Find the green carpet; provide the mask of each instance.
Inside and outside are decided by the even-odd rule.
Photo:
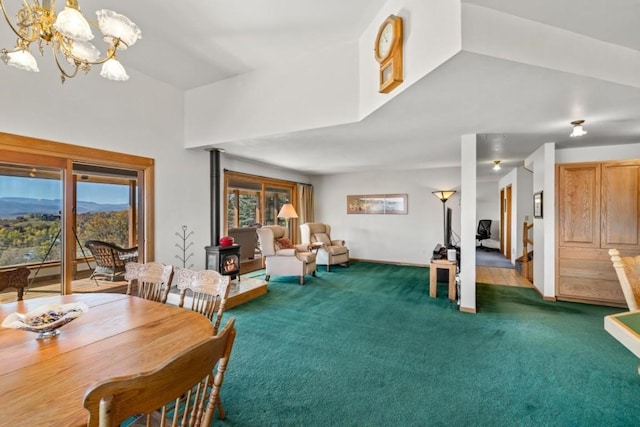
[[[302,287],[296,278],[271,277],[268,294],[225,313],[237,319],[237,339],[221,393],[228,419],[212,423],[217,426],[631,426],[640,423],[640,377],[637,372],[638,359],[603,329],[603,316],[623,310],[582,304],[545,302],[531,289],[479,284],[477,292],[478,314],[459,313],[457,305],[447,300],[446,283],[439,283],[437,300],[428,297],[429,270],[425,268],[355,262],[348,268],[334,267],[329,274],[322,269],[315,278],[309,276]]]

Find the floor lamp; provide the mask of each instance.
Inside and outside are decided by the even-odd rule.
[[[292,204],[287,203],[283,205],[277,216],[279,218],[284,218],[286,222],[287,237],[289,237],[289,219],[292,218],[298,218],[298,216]]]
[[[433,191],[432,193],[437,197],[443,202],[443,229],[444,231],[443,238],[444,236],[443,245],[446,245],[447,241],[447,235],[446,212],[446,205],[447,200],[457,191],[453,190],[448,190],[446,191]]]

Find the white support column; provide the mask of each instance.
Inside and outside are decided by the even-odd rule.
[[[471,134],[461,136],[461,253],[461,260],[460,275],[461,283],[460,310],[465,312],[476,313],[476,264],[475,260],[476,232],[476,203],[477,135]]]
[[[543,256],[536,259],[542,259],[544,264],[543,281],[543,297],[553,300],[555,299],[555,225],[556,224],[555,213],[555,143],[544,143],[544,163],[543,206],[544,212],[543,225],[544,229]]]

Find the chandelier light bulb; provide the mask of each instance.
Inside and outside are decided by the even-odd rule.
[[[88,42],[84,41],[74,41],[71,50],[71,54],[75,57],[84,61],[91,63],[98,61],[100,54],[99,50],[92,44]],[[73,65],[75,62],[72,57],[68,57],[67,59],[69,63]]]
[[[110,10],[103,9],[96,12],[99,27],[101,31],[105,36],[104,39],[106,43],[111,43],[113,38],[119,38],[123,43],[117,44],[117,49],[121,50],[125,50],[133,45],[139,39],[141,39],[141,31],[138,26],[125,16]]]
[[[110,80],[119,81],[125,81],[129,79],[125,69],[117,59],[113,58],[105,62],[102,67],[100,74],[100,76]]]
[[[493,169],[494,171],[498,171],[502,168],[500,164],[502,162],[499,160],[494,160],[494,164]]]
[[[571,122],[571,124],[573,126],[573,130],[569,137],[578,137],[587,134],[587,132],[583,127],[584,120],[578,120]]]
[[[67,37],[74,40],[87,41],[92,40],[94,36],[87,21],[78,9],[66,6],[57,16],[57,18],[53,26],[55,30],[56,30]]]
[[[5,63],[6,64],[22,70],[33,72],[38,72],[40,71],[38,67],[36,59],[33,56],[28,50],[24,49],[18,49],[12,52],[7,52],[5,48],[0,51],[0,56]]]

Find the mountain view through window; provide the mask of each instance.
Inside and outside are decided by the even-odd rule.
[[[60,261],[62,248],[60,236],[61,231],[62,187],[58,172],[44,172],[40,170],[27,176],[0,175],[0,268],[8,266]],[[129,214],[130,186],[123,184],[78,181],[76,187],[77,199],[75,213],[76,258],[80,259],[90,255],[83,245],[86,240],[103,240],[124,247],[128,246],[129,234]],[[37,174],[44,177],[33,176]]]

